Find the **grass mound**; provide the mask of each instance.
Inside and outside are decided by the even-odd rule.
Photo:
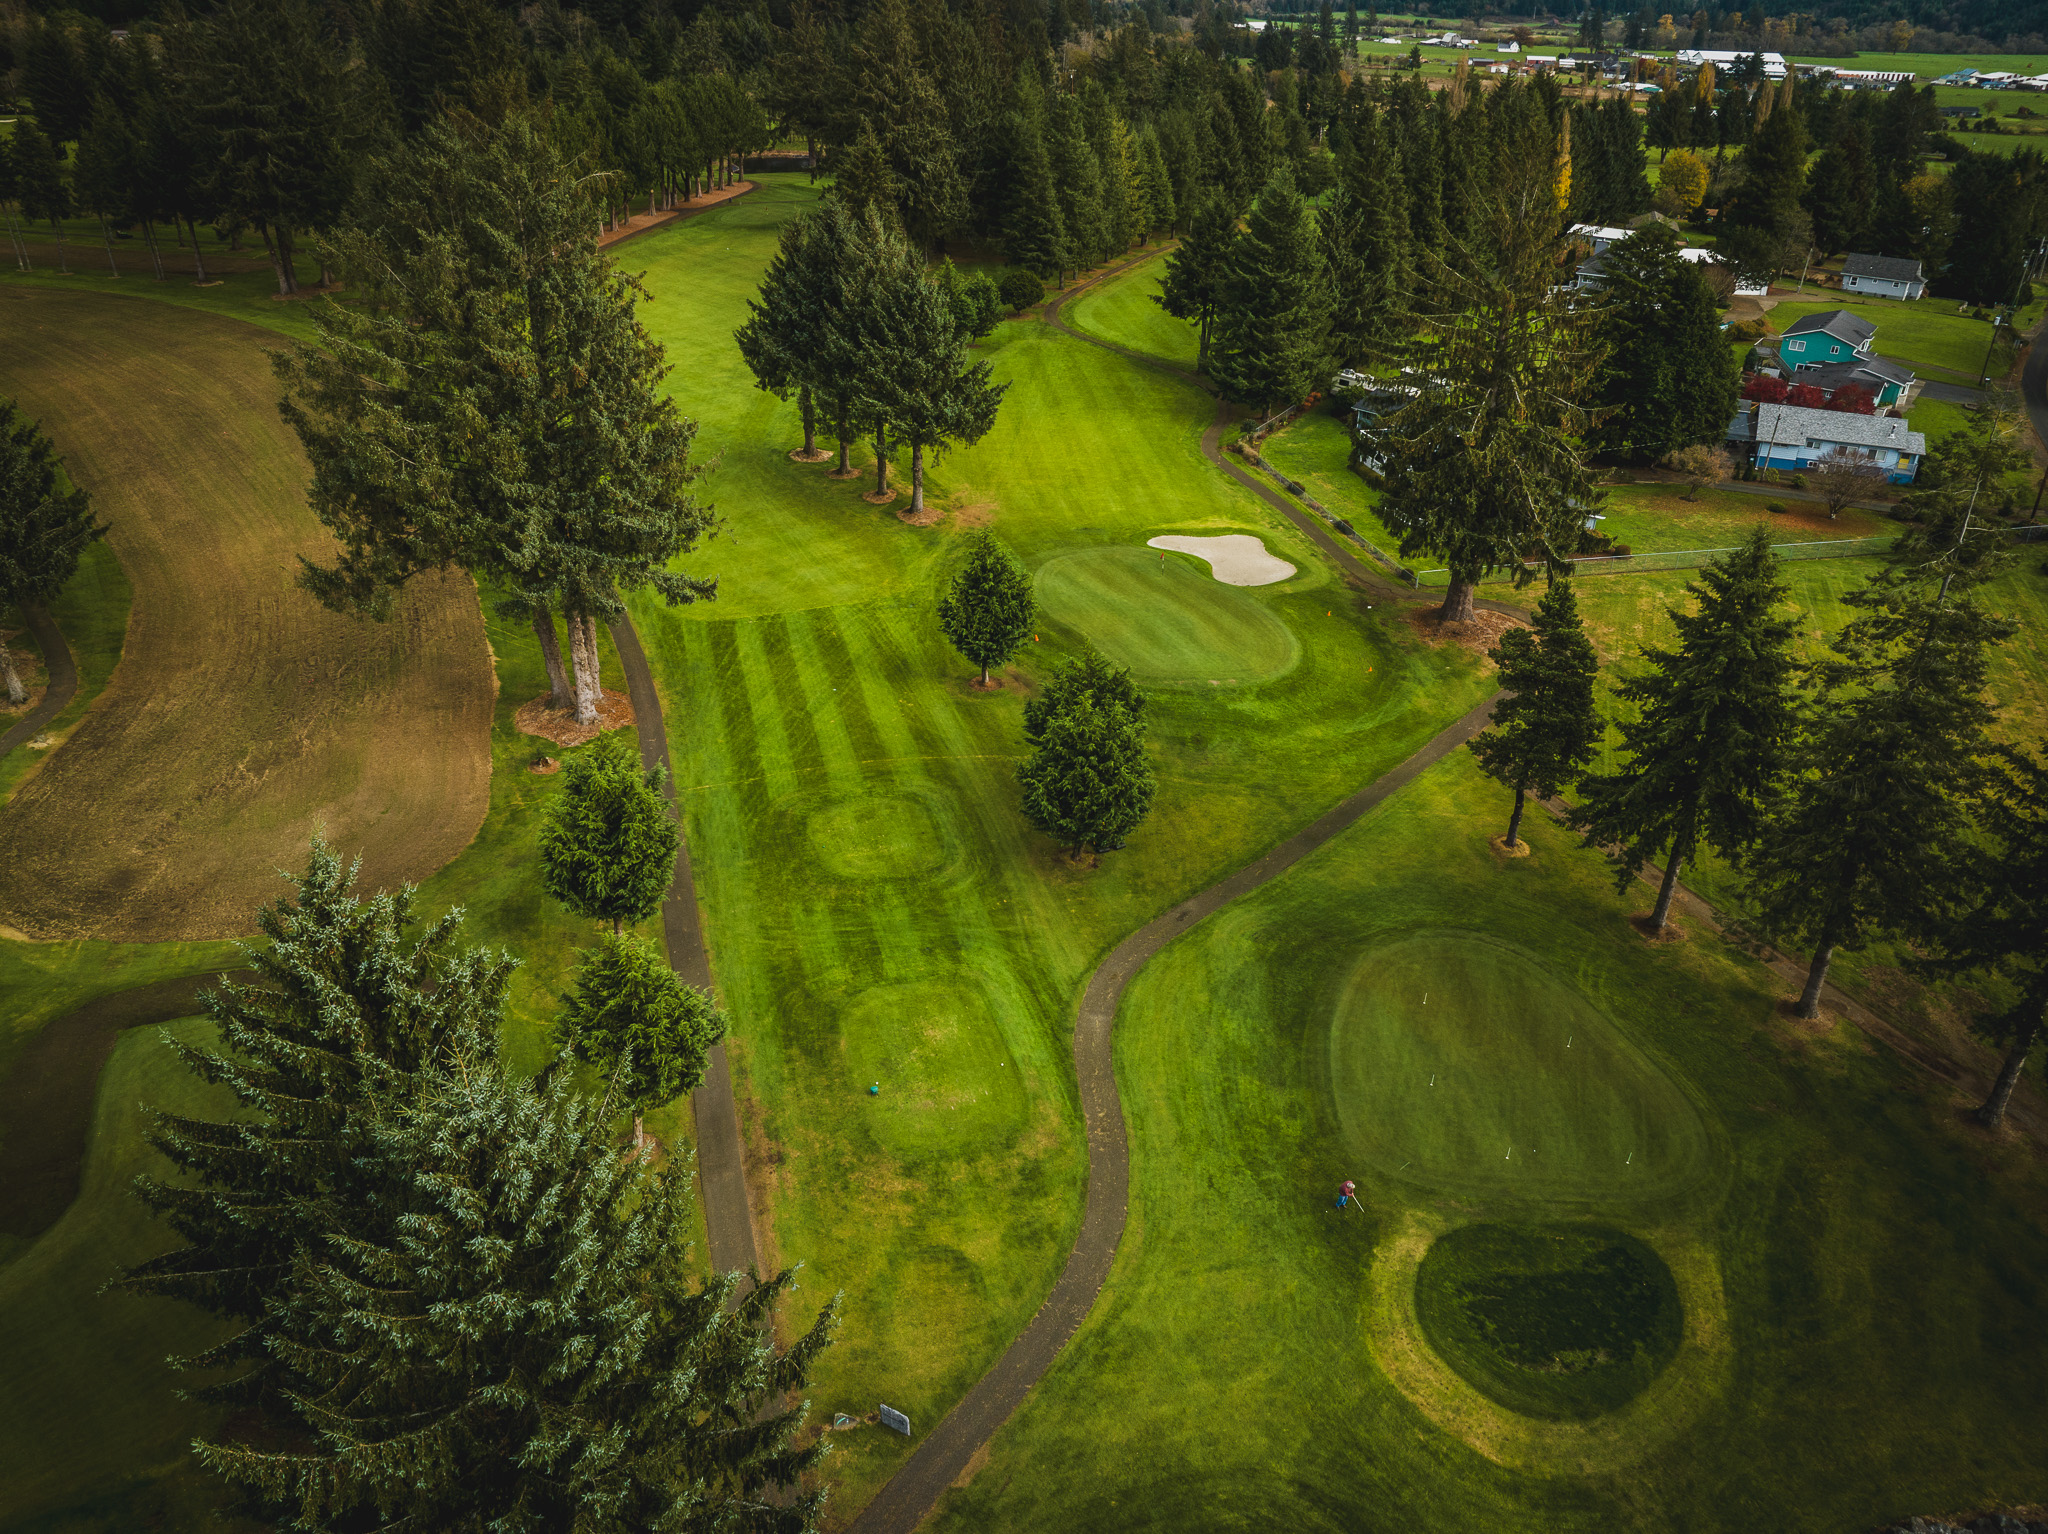
[[[1432,1244],[1416,1275],[1416,1311],[1429,1344],[1458,1374],[1497,1403],[1529,1416],[1581,1420],[1618,1408],[1646,1388],[1675,1353],[1683,1335],[1683,1315],[1672,1274],[1653,1248],[1623,1232],[1599,1226],[1475,1224],[1451,1231]]]
[[[1710,1141],[1687,1096],[1578,992],[1522,949],[1474,934],[1440,930],[1410,936],[1368,954],[1340,995],[1331,1035],[1331,1079],[1337,1114],[1351,1149],[1380,1171],[1459,1194],[1543,1199],[1635,1199],[1664,1195],[1689,1183],[1708,1161]]]
[[[937,873],[953,861],[954,846],[934,811],[923,799],[905,794],[868,794],[849,797],[811,815],[807,829],[815,855],[828,871],[842,879],[858,881],[922,876]]]
[[[1298,644],[1290,630],[1253,596],[1214,580],[1205,567],[1187,559],[1166,558],[1150,550],[1111,546],[1059,555],[1038,569],[1034,594],[1039,606],[1056,622],[1076,631],[1143,681],[1159,684],[1247,683],[1272,678],[1292,668],[1298,657]]]
[[[966,1151],[1002,1146],[1014,1138],[1030,1116],[1022,1078],[981,991],[966,984],[936,980],[878,987],[863,993],[847,1011],[841,1032],[851,1090],[863,1094],[875,1083],[882,1089],[867,1102],[866,1128],[887,1150],[908,1160],[951,1159]]]

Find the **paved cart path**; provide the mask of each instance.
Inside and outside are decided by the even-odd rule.
[[[0,756],[32,738],[67,706],[75,695],[78,677],[73,655],[58,625],[47,610],[39,606],[24,608],[23,615],[28,629],[42,652],[46,677],[45,695],[24,717],[0,735]]]

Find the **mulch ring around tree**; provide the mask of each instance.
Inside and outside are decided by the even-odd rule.
[[[1661,930],[1652,928],[1649,913],[1637,913],[1628,918],[1630,926],[1646,941],[1657,943],[1672,943],[1684,941],[1688,935],[1680,926],[1675,918],[1668,918]]]
[[[1495,835],[1489,839],[1489,846],[1497,858],[1520,858],[1530,856],[1533,849],[1526,838],[1519,838],[1511,848],[1506,842],[1503,835]]]
[[[572,711],[555,709],[551,703],[551,694],[544,694],[521,707],[515,715],[515,724],[521,733],[547,740],[562,747],[571,748],[585,744],[599,735],[633,724],[636,716],[627,694],[605,689],[602,694],[598,709],[598,718],[593,724],[575,721]]]
[[[1432,645],[1454,644],[1483,655],[1498,643],[1501,635],[1510,628],[1527,626],[1523,620],[1511,615],[1482,609],[1476,612],[1472,621],[1460,623],[1443,623],[1435,606],[1412,608],[1402,616],[1419,638]]]
[[[792,461],[802,464],[810,464],[827,461],[835,455],[829,450],[818,448],[807,450],[799,448],[790,452],[788,456]]]
[[[890,504],[898,498],[895,491],[876,492],[870,491],[862,494],[861,499],[871,505],[881,506]]]

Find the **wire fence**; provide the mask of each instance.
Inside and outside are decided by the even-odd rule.
[[[1640,573],[1697,568],[1736,550],[1732,547],[1636,553],[1625,555],[1589,556],[1572,561],[1571,575],[1602,575]],[[1888,534],[1859,538],[1780,544],[1772,546],[1781,559],[1790,561],[1878,556],[1890,550],[1896,536]],[[1450,572],[1445,569],[1417,570],[1414,581],[1418,588],[1448,587]],[[1496,570],[1482,577],[1482,584],[1506,582],[1515,578],[1511,570]],[[1540,572],[1541,564],[1529,561],[1524,568]]]

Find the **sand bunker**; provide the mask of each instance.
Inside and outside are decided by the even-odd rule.
[[[1191,554],[1208,562],[1217,581],[1237,586],[1260,586],[1285,580],[1297,572],[1295,566],[1268,553],[1261,539],[1248,535],[1222,535],[1208,537],[1164,536],[1148,539],[1148,546]]]

